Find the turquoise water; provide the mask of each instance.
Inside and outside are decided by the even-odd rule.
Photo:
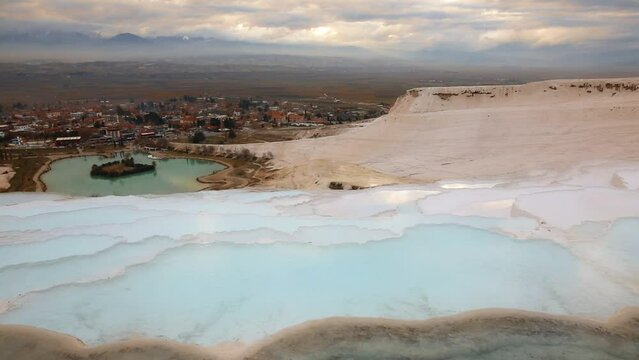
[[[638,302],[638,296],[607,280],[590,267],[581,263],[565,249],[549,241],[520,241],[486,231],[455,225],[428,225],[408,230],[402,237],[363,244],[345,244],[326,246],[286,243],[264,244],[180,244],[166,238],[152,238],[136,243],[122,243],[94,254],[8,267],[0,271],[1,297],[6,299],[36,288],[46,290],[30,295],[26,304],[0,315],[0,322],[32,325],[75,335],[90,343],[101,343],[139,335],[168,338],[192,343],[207,344],[236,340],[255,340],[300,322],[334,316],[353,316],[422,319],[489,307],[514,308],[554,313],[587,314],[610,314],[620,307]],[[103,281],[89,281],[102,275]]]
[[[639,219],[627,218],[608,224],[587,224],[579,233],[597,235],[597,241],[578,241],[569,248],[545,239],[516,239],[496,229],[528,229],[531,219],[464,217],[449,215],[424,215],[417,204],[422,194],[391,189],[372,189],[359,192],[306,193],[297,191],[258,192],[241,190],[218,192],[202,192],[147,197],[135,196],[61,199],[46,193],[32,199],[0,194],[0,250],[0,324],[30,325],[71,334],[93,345],[138,336],[165,338],[205,345],[228,341],[253,341],[304,321],[335,316],[356,316],[407,319],[424,319],[484,308],[511,308],[601,318],[606,318],[622,308],[639,304],[639,295],[636,291]],[[337,209],[345,216],[326,216],[325,208]],[[357,194],[357,201],[343,201],[347,194]]]
[[[106,178],[91,177],[89,173],[92,165],[123,159],[123,153],[118,153],[115,158],[108,158],[97,156],[74,157],[53,162],[51,166],[51,170],[43,175],[42,179],[47,186],[47,191],[78,196],[134,195],[139,194],[165,194],[198,191],[206,186],[198,182],[195,178],[225,169],[223,165],[212,161],[189,159],[171,159],[155,160],[157,165],[155,172],[148,172],[110,179]],[[137,163],[150,163],[154,160],[148,159],[147,154],[137,153],[132,156]]]

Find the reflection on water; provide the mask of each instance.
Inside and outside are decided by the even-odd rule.
[[[173,159],[151,160],[144,153],[138,153],[131,155],[137,163],[149,163],[156,161],[156,171],[140,173],[117,178],[109,178],[91,177],[89,173],[92,165],[104,163],[122,159],[126,154],[119,153],[114,157],[91,156],[75,157],[52,162],[51,170],[43,175],[42,179],[47,186],[47,191],[82,196],[128,195],[145,194],[164,194],[196,191],[204,188],[203,184],[196,181],[197,177],[205,175],[221,170],[225,167],[217,162],[195,159]]]

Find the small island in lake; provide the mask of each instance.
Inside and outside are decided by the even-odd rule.
[[[90,174],[91,176],[112,177],[117,177],[151,171],[155,171],[156,165],[154,161],[152,164],[147,164],[135,163],[133,158],[127,158],[120,161],[115,161],[106,163],[99,165],[92,165]]]

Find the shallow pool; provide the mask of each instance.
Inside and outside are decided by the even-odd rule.
[[[117,153],[114,159],[100,156],[86,156],[69,158],[55,161],[51,164],[51,170],[42,175],[42,181],[47,185],[47,191],[78,196],[134,195],[139,194],[163,194],[198,191],[206,186],[196,181],[197,177],[209,174],[224,169],[223,165],[213,161],[180,158],[176,159],[150,160],[145,153],[136,153],[132,155],[135,161],[139,163],[147,163],[156,162],[156,171],[148,172],[116,178],[109,178],[91,177],[89,173],[93,164],[100,164],[116,160],[120,160],[124,157],[124,153]]]
[[[623,307],[639,305],[639,295],[633,290],[638,273],[633,261],[639,255],[636,241],[638,219],[621,219],[594,232],[591,225],[581,230],[599,234],[596,243],[586,242],[573,250],[544,238],[516,239],[496,229],[525,229],[536,226],[533,219],[515,218],[504,219],[423,214],[415,203],[427,193],[401,190],[373,189],[361,192],[348,217],[321,214],[325,206],[341,202],[346,193],[261,192],[247,191],[204,192],[155,197],[114,197],[59,199],[43,193],[41,198],[16,203],[10,197],[0,211],[0,323],[31,325],[71,334],[93,345],[140,335],[207,345],[233,340],[252,341],[301,322],[335,316],[356,316],[404,319],[424,319],[484,308],[511,308],[605,319]]]

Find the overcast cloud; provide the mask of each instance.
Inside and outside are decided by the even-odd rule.
[[[522,45],[533,49],[563,45],[584,47],[623,42],[625,47],[638,48],[639,0],[550,0],[502,0],[362,1],[332,0],[306,2],[289,0],[219,1],[187,0],[34,0],[14,1],[0,0],[0,33],[36,30],[57,30],[86,32],[107,37],[120,33],[129,32],[144,36],[179,35],[217,37],[227,39],[277,43],[339,45],[351,45],[374,49],[427,49],[441,46],[456,47],[472,51],[489,49],[504,45]]]

